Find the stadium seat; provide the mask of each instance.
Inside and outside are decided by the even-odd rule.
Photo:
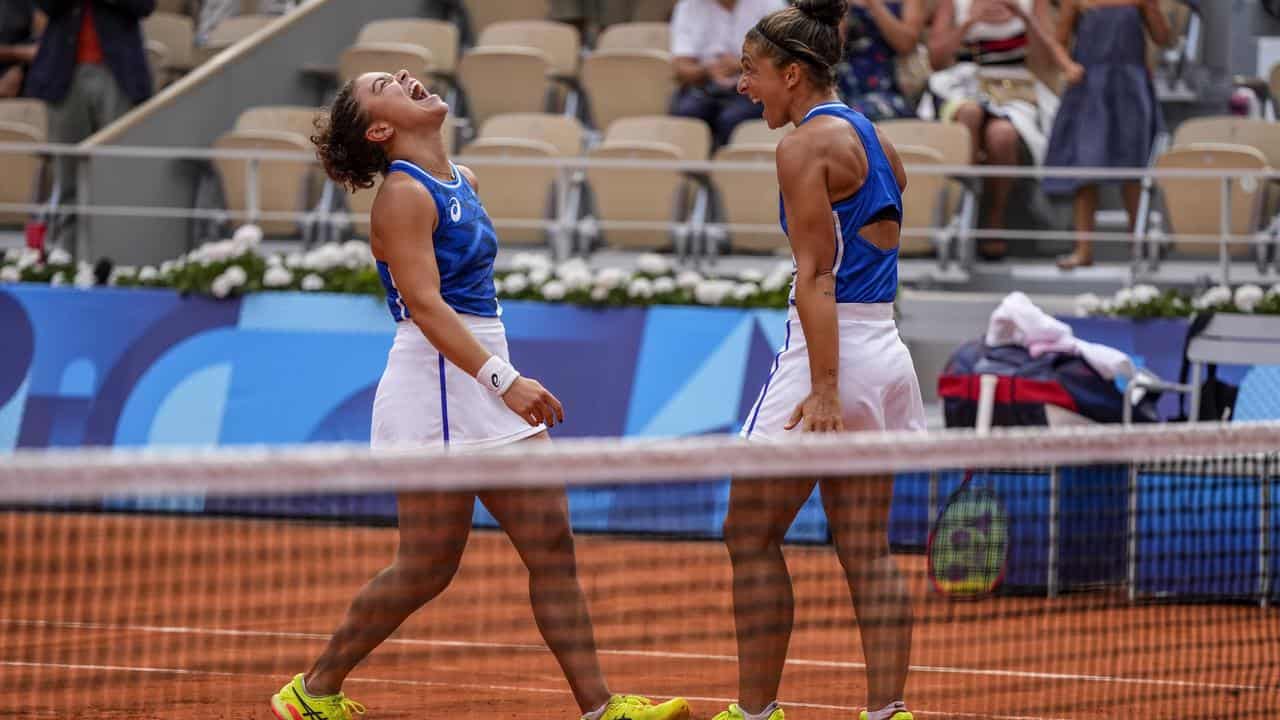
[[[952,257],[967,264],[972,249],[968,245],[968,232],[974,227],[979,199],[974,184],[951,180],[934,185],[931,178],[922,174],[910,176],[905,198],[904,230],[938,228],[938,234],[931,238],[903,236],[903,254],[925,253],[936,247],[940,264],[945,266]],[[878,124],[881,133],[901,153],[904,148],[912,148],[911,159],[902,158],[905,166],[915,163],[954,166],[970,165],[971,142],[967,129],[959,124],[906,119],[886,121]]]
[[[313,165],[305,160],[263,160],[258,163],[257,201],[256,210],[263,212],[308,212],[312,209],[317,177]],[[310,154],[315,150],[306,139],[293,132],[254,130],[235,130],[220,137],[214,144],[215,149],[226,150],[287,152]],[[222,184],[224,197],[228,209],[235,212],[250,211],[246,193],[248,188],[247,161],[238,159],[215,159],[213,164]],[[274,237],[295,237],[301,234],[305,241],[310,232],[305,224],[292,220],[260,220],[256,221],[266,235]],[[247,221],[238,220],[232,222],[233,228]]]
[[[775,147],[782,138],[792,130],[790,125],[775,129],[770,129],[766,121],[760,119],[744,121],[735,127],[730,139],[729,145],[771,145]]]
[[[600,229],[604,243],[615,248],[660,250],[673,248],[678,252],[688,252],[689,229],[686,221],[690,183],[679,170],[670,169],[604,168],[594,167],[587,170],[587,179],[593,198],[594,219],[605,223],[614,222],[662,224],[678,222],[674,230],[667,226],[639,227],[605,227]],[[592,150],[588,156],[594,160],[621,161],[634,160],[678,162],[681,158],[681,147],[668,142],[638,141],[606,141]],[[594,241],[595,230],[588,221],[579,227],[588,244]]]
[[[379,42],[375,43],[354,45],[344,50],[339,60],[339,82],[344,83],[370,72],[381,72],[394,73],[401,69],[407,69],[416,76],[426,78],[434,67],[434,59],[430,51],[423,46],[411,44]]]
[[[550,0],[463,0],[463,5],[466,11],[472,36],[479,36],[488,26],[502,21],[523,20],[545,20],[550,14]]]
[[[901,226],[900,256],[927,256],[935,251],[934,239],[936,231],[923,235],[917,233],[945,227],[945,217],[947,181],[945,175],[935,174],[913,173],[903,194],[903,214]],[[946,164],[944,155],[935,148],[909,145],[899,145],[894,147],[904,166],[920,167],[930,165],[941,166]]]
[[[439,76],[450,77],[456,72],[459,49],[459,32],[457,26],[452,23],[436,20],[417,18],[394,18],[367,23],[356,37],[356,45],[365,45],[379,43],[396,43],[416,45],[426,48],[430,52],[433,72]]]
[[[235,131],[272,131],[294,133],[307,140],[315,131],[315,121],[322,109],[304,106],[261,106],[248,109],[241,113],[235,124]]]
[[[1162,179],[1155,183],[1163,195],[1171,231],[1176,235],[1220,236],[1221,232],[1221,181],[1216,179]],[[1157,159],[1156,169],[1193,169],[1222,171],[1241,170],[1264,170],[1269,167],[1266,156],[1256,148],[1245,145],[1214,143],[1194,143],[1175,147]],[[1256,180],[1238,180],[1233,182],[1230,212],[1230,233],[1248,238],[1229,244],[1232,257],[1247,256],[1252,246],[1252,236],[1259,228],[1264,193]],[[1175,238],[1172,248],[1187,254],[1200,257],[1218,257],[1220,242],[1179,240]]]
[[[706,161],[709,157],[712,141],[709,126],[702,120],[664,115],[651,115],[620,118],[609,125],[604,139],[605,143],[634,142],[665,142],[679,147],[681,159],[691,161]]]
[[[222,21],[211,30],[204,46],[196,49],[194,56],[194,64],[199,65],[226,49],[250,36],[281,18],[277,15],[242,15],[230,17]]]
[[[667,22],[670,18],[677,0],[635,0],[632,9],[632,21],[637,22]]]
[[[731,225],[759,225],[761,230],[723,230],[715,235],[727,236],[732,251],[775,252],[787,248],[788,242],[780,227],[778,213],[779,193],[774,166],[777,143],[736,143],[721,148],[714,156],[714,164],[737,163],[767,163],[769,167],[760,171],[716,168],[712,170],[712,180],[718,194],[721,221]]]
[[[567,78],[577,78],[580,57],[581,43],[577,30],[568,24],[544,20],[500,21],[489,25],[480,35],[475,47],[527,47],[539,50],[547,57],[551,74]]]
[[[510,113],[492,117],[480,128],[479,139],[489,139],[512,138],[545,142],[555,147],[557,156],[576,156],[581,152],[586,131],[576,119],[561,114],[545,113]]]
[[[473,124],[481,125],[489,118],[495,115],[514,112],[538,112],[546,109],[550,87],[550,59],[541,51],[526,47],[500,47],[477,47],[464,54],[459,67],[459,78],[466,95],[470,118]]]
[[[148,44],[157,43],[164,48],[164,66],[156,68],[160,81],[156,87],[161,87],[189,70],[193,67],[194,45],[194,22],[189,16],[171,13],[156,12],[143,21],[143,31]]]
[[[670,25],[666,22],[632,22],[612,25],[605,29],[598,39],[596,50],[654,50],[662,52],[670,52]]]
[[[177,14],[191,16],[191,4],[190,0],[157,0],[155,13],[162,13]]]
[[[43,102],[27,99],[0,100],[0,143],[44,143],[47,139],[47,109]],[[0,204],[24,204],[37,202],[40,188],[41,172],[45,164],[44,158],[35,153],[20,153],[4,155],[4,172],[0,174]],[[0,212],[0,225],[20,225],[26,221],[28,214]]]
[[[603,50],[589,55],[584,62],[582,73],[583,86],[587,96],[594,128],[605,128],[621,117],[665,114],[676,86],[670,53],[653,50]]]

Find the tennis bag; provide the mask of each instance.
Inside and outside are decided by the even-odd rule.
[[[944,419],[947,427],[975,427],[981,375],[992,374],[999,378],[993,412],[993,426],[1048,426],[1045,405],[1053,405],[1099,423],[1121,423],[1124,397],[1114,382],[1103,377],[1081,357],[1065,353],[1047,353],[1034,358],[1025,347],[1013,345],[990,347],[978,340],[964,344],[953,353],[938,381],[938,393],[944,403]],[[1156,407],[1158,396],[1149,393],[1133,410],[1134,422],[1158,422]]]

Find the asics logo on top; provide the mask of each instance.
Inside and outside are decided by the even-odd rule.
[[[452,222],[456,223],[462,218],[462,208],[459,199],[455,197],[450,200],[449,207],[449,215]]]
[[[495,373],[491,375],[491,383],[495,389],[500,387],[500,380],[498,374]]]
[[[295,696],[304,709],[303,716],[306,720],[326,720],[325,715],[309,706],[301,694],[295,688],[294,692]]]

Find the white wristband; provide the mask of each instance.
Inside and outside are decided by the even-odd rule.
[[[521,375],[509,362],[494,354],[482,367],[477,374],[476,378],[486,389],[495,394],[501,396],[505,394]]]

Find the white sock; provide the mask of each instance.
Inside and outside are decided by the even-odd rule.
[[[610,701],[607,701],[596,709],[587,713],[583,714],[582,719],[585,720],[599,720],[603,715],[608,707]]]
[[[743,708],[743,715],[745,720],[767,720],[778,707],[777,701],[771,701],[760,713],[754,714],[749,713]]]
[[[890,720],[894,714],[907,711],[907,707],[903,701],[895,701],[881,709],[873,712],[868,712],[868,720]]]

